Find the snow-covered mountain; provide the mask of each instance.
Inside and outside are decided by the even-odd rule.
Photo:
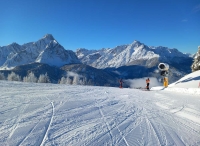
[[[193,60],[190,54],[186,54],[182,53],[176,49],[170,49],[166,47],[152,47],[136,41],[128,45],[121,45],[114,48],[110,48],[97,50],[88,50],[83,48],[79,49],[74,52],[70,50],[66,50],[56,41],[52,35],[48,34],[36,42],[32,42],[21,45],[14,43],[4,47],[0,47],[0,70],[8,70],[16,72],[22,77],[26,75],[32,70],[28,69],[24,72],[22,68],[28,65],[32,69],[34,63],[38,63],[45,64],[55,67],[55,70],[60,70],[62,66],[72,64],[81,64],[79,68],[84,70],[80,72],[76,67],[80,65],[71,65],[74,67],[68,67],[67,71],[72,72],[72,71],[85,77],[88,84],[99,85],[114,85],[113,81],[115,77],[116,78],[130,79],[148,77],[155,77],[159,80],[161,78],[157,66],[160,62],[164,62],[170,64],[169,79],[170,83],[174,82],[178,80],[183,76],[191,72],[191,67]],[[44,66],[43,71],[39,71],[40,67],[36,67],[37,73],[42,73],[47,72]],[[61,70],[58,78],[52,79],[57,82],[63,74]],[[85,68],[84,64],[97,68],[96,70],[92,68],[86,67]],[[106,75],[107,73],[111,75],[113,79]],[[99,79],[104,80],[100,83]],[[4,71],[7,75],[9,72]],[[18,66],[20,68],[13,69]],[[105,78],[105,74],[107,77],[109,78]]]
[[[105,49],[97,50],[77,49],[76,54],[81,61],[83,63],[98,68],[104,68],[113,67],[117,68],[122,66],[139,65],[148,67],[152,67],[156,65],[160,62],[165,62],[170,64],[176,62],[174,63],[179,63],[183,60],[188,59],[192,60],[191,59],[190,55],[182,53],[176,49],[170,49],[166,47],[160,47],[162,46],[156,47],[149,47],[138,41],[134,41],[134,42],[128,45],[123,45],[110,49],[111,48]]]
[[[0,69],[6,69],[13,68],[17,66],[31,63],[35,62],[44,63],[54,66],[58,66],[58,67],[62,66],[66,64],[76,63],[80,63],[80,62],[76,55],[73,51],[69,50],[65,50],[54,38],[51,34],[48,34],[36,42],[32,42],[22,45],[16,44],[18,43],[13,43],[7,46],[1,47],[0,48]]]

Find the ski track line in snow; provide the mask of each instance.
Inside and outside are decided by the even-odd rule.
[[[187,127],[188,131],[190,129],[194,132],[198,132],[192,128],[193,127],[187,125],[181,121],[182,120],[177,117],[174,118],[176,119],[173,118],[174,116],[170,114],[169,115],[170,110],[164,110],[162,111],[166,111],[161,113],[166,115],[163,117],[163,118],[167,116],[169,117],[164,119],[169,119],[169,118],[173,119],[170,121],[174,121],[174,124],[175,122],[178,126],[177,122],[182,125],[184,126],[182,127]],[[185,145],[183,141],[174,130],[171,130],[174,129],[174,126],[173,128],[172,126],[170,131],[169,129],[165,131],[167,131],[167,132],[173,140],[173,142],[177,145],[181,145],[179,144],[184,145]],[[178,111],[179,112],[184,109],[184,106],[182,106],[180,110],[180,107],[179,110],[175,112],[175,115]],[[162,123],[161,121],[162,125],[166,125],[166,126],[168,125],[163,122]],[[160,115],[159,112],[158,115]],[[172,114],[174,114],[173,112]],[[156,121],[155,123],[157,123]]]
[[[118,126],[119,125],[116,126],[120,134],[124,141],[127,146],[129,146],[129,145],[126,139],[121,132]]]
[[[194,122],[195,123],[196,123],[200,124],[200,117],[195,115],[196,114],[192,114],[185,111],[181,111],[175,114],[177,115],[184,118],[188,119]]]
[[[133,128],[131,128],[131,130],[129,132],[126,133],[124,133],[123,137],[120,139],[118,140],[118,144],[121,143],[122,140],[124,140],[123,137],[125,138],[126,136],[128,136],[133,130],[135,130],[136,127],[138,127],[140,125],[141,122],[138,123],[136,122],[136,123],[132,122],[128,127],[130,127],[131,124],[133,126]],[[140,119],[139,118],[135,119],[135,121]],[[122,132],[121,132],[122,133]],[[127,141],[127,140],[126,140]],[[127,143],[128,143],[128,142]]]
[[[100,106],[98,102],[97,101],[98,101],[100,100],[96,100],[96,105],[97,105],[99,111],[101,116],[103,119],[104,123],[105,123],[109,133],[112,143],[113,146],[114,144],[113,136],[111,132],[111,131],[113,128],[111,130],[111,128],[106,120],[106,118],[104,114],[103,115],[103,111],[102,111]],[[104,103],[103,102],[108,100],[109,99],[107,95],[106,98],[102,99],[104,100],[100,99],[103,101],[100,103]],[[104,93],[108,94],[108,93],[106,90]],[[96,94],[95,96],[97,96]]]
[[[149,126],[153,128],[152,129],[160,145],[162,145],[161,142],[161,138],[160,140],[159,135],[156,129],[150,120],[146,117],[146,121]]]
[[[161,138],[163,135],[163,142],[164,142],[166,143],[161,145],[168,145],[167,143],[169,139],[172,139],[168,142],[172,143],[171,142],[175,144],[169,144],[172,145],[182,145],[180,146],[184,145],[183,146],[185,145],[182,140],[177,134],[174,130],[173,132],[174,127],[170,127],[169,129],[165,128],[170,125],[166,124],[166,121],[165,123],[161,117],[161,119],[159,118],[157,122],[151,123],[153,127],[154,126],[155,128],[155,125],[158,126],[157,124],[161,125],[160,126],[160,129],[158,128],[159,129],[158,132],[163,132],[161,133],[160,134]],[[175,124],[177,122],[172,119],[171,122],[172,120]],[[168,138],[166,137],[168,134]],[[169,116],[171,115],[166,115]],[[171,116],[170,118],[172,118]],[[156,128],[155,129],[156,131]]]
[[[1,123],[2,127],[0,127],[0,131],[6,129],[4,127],[5,124],[6,126],[6,122],[10,119],[6,118],[2,124]],[[8,117],[11,117],[12,112],[11,114],[10,112]],[[11,110],[12,110],[16,108],[15,106],[14,108],[8,109]],[[7,110],[6,109],[6,111],[7,111]],[[4,128],[5,129],[3,129],[3,128]]]
[[[20,120],[20,115],[24,112],[27,106],[26,104],[20,112],[19,111],[19,116],[17,116],[17,117],[14,124],[13,124],[11,132],[8,137],[8,139],[10,139],[14,133],[18,126],[19,122],[21,119]]]
[[[187,126],[187,124],[182,122],[181,120],[184,120],[177,117],[175,117],[175,118],[167,113],[162,113],[165,114],[165,118],[167,116],[169,117],[165,119],[169,119],[167,120],[172,119],[169,121],[173,121],[176,125],[174,126],[179,125],[183,125],[180,127],[183,127],[187,129],[189,131],[191,131],[197,133],[199,136],[200,132],[196,130],[190,126],[188,125],[192,125],[192,124],[191,120],[190,122]],[[172,129],[174,129],[174,127],[171,127],[171,129],[172,130],[167,130],[167,131],[172,139],[173,139],[173,142],[177,145],[185,145],[182,139],[182,138],[179,137],[177,133],[173,130]],[[160,120],[162,120],[161,118]]]
[[[113,127],[112,127],[112,129],[110,129],[110,132],[115,130],[115,129],[117,129],[117,126],[119,127],[120,125],[122,125],[123,123],[126,122],[127,120],[131,118],[135,118],[136,116],[134,115],[134,112],[129,115],[128,115],[129,116],[122,120],[120,123],[118,123],[119,124]],[[105,134],[103,134],[98,136],[98,139],[99,139],[105,136]],[[116,143],[117,144],[117,143],[120,143],[121,140],[123,140],[123,137],[121,136],[121,138],[119,140],[116,141],[117,143]],[[137,120],[137,118],[133,120]],[[131,124],[128,126],[127,127],[129,127]],[[132,124],[135,124],[135,123],[132,123]],[[92,141],[89,141],[92,142]],[[134,116],[133,115],[134,115]],[[109,131],[108,131],[109,132]],[[122,133],[122,132],[121,133]],[[122,134],[123,135],[123,134]],[[117,141],[118,141],[118,142]]]
[[[168,111],[172,113],[173,114],[177,115],[177,116],[185,118],[191,121],[191,122],[200,124],[200,115],[198,111],[194,110],[191,108],[186,108],[184,104],[183,106],[171,109],[172,108],[167,108],[169,109],[164,111]],[[161,107],[163,107],[158,104],[155,104]],[[194,130],[194,131],[198,132],[195,130]]]
[[[151,105],[150,106],[145,102],[143,105],[145,113],[146,117],[145,115],[146,122],[149,126],[150,127],[151,127],[156,138],[159,143],[159,145],[162,145],[162,135],[164,139],[164,137],[166,137],[161,134],[159,137],[159,130],[153,125],[157,123],[157,121],[156,123],[154,119],[156,118],[159,119],[163,116],[160,115],[160,111],[156,111],[153,115],[152,113],[151,116],[150,118],[147,111],[151,111],[153,112],[154,107]],[[168,109],[168,108],[161,106],[160,105],[157,101],[156,104],[156,105],[164,109],[163,110],[163,111],[167,111],[165,110]],[[162,125],[163,123],[164,122],[160,123],[158,123]],[[163,140],[166,141],[166,139]]]
[[[171,131],[169,131],[167,130],[169,134],[172,138],[175,143],[178,144],[175,142],[178,142],[180,144],[184,145],[184,144],[181,139],[176,133],[177,132]],[[153,108],[154,110],[154,107],[150,105],[146,102],[144,102],[138,101],[139,103],[141,102],[141,106],[144,107],[145,111],[152,111]],[[158,119],[162,119],[159,117],[161,117],[165,118],[160,114],[160,111],[158,111],[156,112],[156,116]],[[171,115],[167,112],[165,111],[170,111],[165,109],[165,108],[161,111],[163,111],[162,113],[166,114],[169,118],[169,115],[171,118]],[[153,127],[153,123],[150,123],[154,129],[153,129],[155,132],[156,133],[156,130],[154,126]],[[161,141],[158,137],[158,134],[156,134],[159,141],[160,143],[161,146]],[[148,112],[144,112],[146,113],[142,113],[147,116],[148,116]],[[174,141],[174,138],[172,137],[175,137],[173,136],[177,137]],[[161,124],[167,125],[166,124],[162,122]],[[150,119],[152,119],[151,117]],[[156,121],[155,123],[157,123]]]
[[[165,119],[169,119],[167,120],[172,119],[169,121],[173,121],[176,125],[174,126],[178,125],[180,128],[180,126],[183,127],[188,130],[188,131],[197,133],[199,136],[200,132],[200,131],[196,131],[198,130],[194,128],[193,125],[198,123],[194,123],[194,121],[181,119],[178,117],[182,117],[180,116],[175,117],[171,115],[166,112],[167,113],[162,113],[165,114],[165,118],[167,116],[169,117]],[[172,131],[167,130],[169,134],[170,134],[172,139],[174,139],[173,136],[174,138],[174,133],[176,132]],[[176,133],[176,135],[180,140],[183,145],[184,145],[183,142],[183,141]],[[171,126],[171,130],[173,129],[177,129],[178,128],[172,127]],[[199,125],[200,124],[196,125],[199,126]]]
[[[101,109],[102,108],[98,106],[99,111],[102,117],[104,122],[106,125],[109,132],[109,136],[110,135],[112,142],[112,146],[113,144],[113,137],[111,131],[111,129],[105,118],[105,117]]]
[[[137,120],[139,120],[140,116],[135,115],[135,112],[132,113],[132,114],[127,117],[116,126],[121,133],[122,138],[118,140],[118,143],[120,143],[123,138],[124,141],[124,139],[131,131],[135,129],[135,127],[137,127],[141,122],[141,120],[138,124]],[[133,119],[133,121],[128,125],[126,129],[123,130],[125,131],[128,127],[132,126],[130,127],[134,126],[134,128],[130,128],[132,129],[128,132],[125,132],[123,135],[122,132],[119,128],[120,124],[121,125],[128,120],[131,119]],[[137,126],[136,124],[137,122]],[[128,145],[128,142],[127,143]]]
[[[34,126],[26,137],[25,136],[23,140],[22,138],[22,141],[17,144],[17,145],[21,146],[25,140],[29,137],[37,126],[40,122],[40,119],[39,122]]]
[[[92,107],[96,107],[97,109],[98,110],[99,110],[97,106],[93,106],[95,105],[93,104],[97,102],[92,102],[88,104],[86,104],[86,105],[75,108],[68,110],[65,111],[65,115],[67,112],[74,112],[79,111],[83,109],[87,109]],[[64,133],[61,132],[63,131],[56,131],[53,133],[57,136],[53,138],[56,139],[61,136],[63,135],[62,134],[64,134],[65,134],[74,130],[75,129],[82,127],[84,125],[77,125],[79,126],[75,126],[74,129],[72,129],[68,131],[65,131]],[[99,102],[103,103],[106,99],[104,100],[104,99]],[[89,112],[90,113],[95,112],[97,111],[92,111],[94,110],[90,111]],[[89,113],[87,112],[82,115],[80,116],[84,116],[84,115]],[[65,129],[64,127],[63,129]],[[61,135],[60,133],[61,133],[62,133]]]
[[[135,107],[131,107],[132,110],[131,111],[133,112],[129,113],[129,115],[117,125],[110,130],[114,130],[116,128],[118,130],[121,137],[120,139],[116,141],[118,144],[121,143],[122,140],[124,140],[125,144],[128,146],[129,146],[129,144],[125,137],[128,135],[129,135],[130,132],[136,128],[134,127],[136,127],[140,125],[141,121],[138,119],[140,119],[141,115],[141,113],[142,109],[138,108],[137,107],[135,111]],[[122,127],[124,123],[125,125],[127,121],[127,120],[131,120],[132,122],[128,122],[127,124],[128,124],[124,130],[123,129],[124,133],[123,135],[122,131],[119,128],[120,124]],[[138,120],[140,121],[139,123],[137,122]],[[134,128],[129,128],[133,126]],[[129,105],[127,108],[129,109]],[[132,121],[136,121],[136,122],[134,122]],[[127,132],[125,131],[128,130]]]
[[[49,131],[51,125],[53,121],[54,113],[55,108],[53,102],[54,101],[51,101],[52,109],[52,115],[47,128],[45,133],[43,137],[43,139],[40,145],[41,146],[43,146],[46,138],[47,138],[47,135]],[[49,100],[49,101],[51,100],[47,97],[46,96],[47,100]]]
[[[175,114],[182,111],[185,107],[185,105],[181,106],[183,107],[178,107],[170,110],[171,113]]]

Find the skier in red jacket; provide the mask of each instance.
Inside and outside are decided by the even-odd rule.
[[[146,80],[147,87],[146,85],[147,90],[149,90],[150,79],[149,78],[147,79]]]

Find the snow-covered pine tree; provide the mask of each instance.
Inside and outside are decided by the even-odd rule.
[[[199,70],[200,70],[200,47],[199,45],[198,50],[194,58],[194,61],[191,67],[192,68],[192,72]]]
[[[66,78],[64,77],[62,77],[59,83],[62,84],[66,84]]]
[[[85,85],[85,82],[83,77],[82,76],[79,80],[79,84],[81,85]]]
[[[38,81],[38,83],[50,83],[50,80],[47,73],[45,75],[43,74],[40,75]]]
[[[21,81],[21,77],[13,72],[10,73],[12,74],[8,74],[8,78],[7,76],[8,81]]]
[[[24,77],[23,80],[25,82],[32,82],[36,83],[38,81],[37,76],[36,78],[33,72],[30,72],[27,77]]]
[[[26,76],[24,77],[23,78],[23,82],[28,82],[28,77]]]
[[[66,79],[66,84],[72,84],[72,78],[68,76]]]
[[[74,76],[73,79],[72,85],[73,84],[74,85],[78,85],[79,83],[79,77],[78,76]]]
[[[4,73],[0,73],[0,80],[5,80],[5,78]]]

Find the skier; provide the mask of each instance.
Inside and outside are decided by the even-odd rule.
[[[147,87],[146,85],[147,90],[149,90],[150,79],[149,78],[147,79],[146,80]]]
[[[124,83],[122,79],[119,80],[120,85],[119,89],[120,88],[124,87],[121,85]]]

